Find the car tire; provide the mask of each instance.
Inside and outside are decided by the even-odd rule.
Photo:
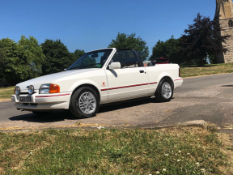
[[[162,102],[167,102],[171,100],[173,96],[174,87],[173,84],[170,79],[166,78],[162,79],[159,83],[159,84],[155,93],[155,97],[157,101]]]
[[[74,92],[71,98],[70,105],[70,111],[74,117],[79,118],[87,118],[92,117],[98,112],[99,106],[99,96],[95,90],[93,88],[89,87],[81,87]]]

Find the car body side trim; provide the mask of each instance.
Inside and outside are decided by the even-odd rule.
[[[179,79],[174,79],[174,81],[184,80],[181,78]]]
[[[39,96],[35,96],[36,98],[47,97],[51,97],[64,96],[71,95],[69,94],[61,94],[57,95],[49,95]]]
[[[157,82],[151,82],[153,83],[148,83],[151,84],[157,84]]]
[[[154,82],[150,83],[139,84],[127,86],[116,87],[105,89],[101,89],[101,91],[104,91],[117,89],[126,88],[133,87],[146,85],[153,84],[157,84],[157,82]]]

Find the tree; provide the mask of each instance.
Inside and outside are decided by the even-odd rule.
[[[225,42],[229,37],[229,35],[224,36],[220,36],[219,34],[221,30],[221,29],[216,19],[212,20],[211,21],[210,17],[204,17],[199,14],[201,13],[198,13],[196,18],[194,20],[194,24],[190,25],[189,26],[184,32],[185,34],[181,36],[180,40],[181,48],[180,53],[181,53],[186,56],[187,56],[187,60],[190,61],[196,60],[197,61],[199,66],[203,66],[207,59],[209,55],[216,55],[221,52],[226,52],[227,50],[223,45],[222,47],[222,42],[226,43]]]
[[[42,45],[43,52],[45,56],[45,61],[42,66],[42,69],[43,75],[54,73],[62,71],[69,66],[72,59],[72,56],[65,45],[59,40],[55,40],[55,41],[47,39],[44,43],[40,44]]]
[[[36,77],[40,75],[41,73],[41,65],[44,60],[44,54],[43,56],[42,50],[36,39],[31,36],[30,35],[29,39],[24,36],[21,36],[21,38],[18,43],[18,44],[14,41],[8,38],[4,38],[0,40],[0,76],[2,80],[6,80],[11,82],[14,83]]]
[[[42,50],[41,46],[39,45],[37,40],[34,37],[30,36],[27,39],[25,36],[21,36],[21,38],[18,42],[18,56],[20,61],[20,65],[22,65],[23,72],[21,76],[22,79],[30,79],[36,77],[37,77],[42,74],[42,72],[41,67],[44,62],[45,57]]]
[[[12,81],[12,79],[17,79],[19,78],[14,75],[22,71],[17,68],[19,58],[17,56],[17,43],[14,41],[8,38],[4,38],[0,40],[0,74],[1,80],[5,80]]]
[[[75,53],[71,53],[71,57],[70,64],[71,64],[77,60],[86,53],[84,52],[86,51],[77,49],[73,52]]]
[[[152,54],[150,57],[150,60],[152,60],[157,57],[164,57],[169,58],[170,62],[177,63],[183,63],[184,61],[182,57],[179,53],[180,46],[179,45],[180,39],[175,39],[174,36],[170,36],[172,37],[170,38],[164,42],[159,40],[152,49],[153,49]]]
[[[143,61],[146,60],[149,54],[149,50],[147,45],[146,47],[146,42],[141,39],[143,38],[137,37],[138,38],[134,37],[137,35],[134,33],[130,34],[132,35],[127,35],[124,33],[118,33],[118,34],[115,40],[111,40],[113,41],[108,45],[109,48],[114,47],[118,49],[133,49],[137,51],[138,51],[139,56],[141,57]]]

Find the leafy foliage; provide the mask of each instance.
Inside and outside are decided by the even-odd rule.
[[[42,50],[41,46],[39,45],[37,40],[34,37],[30,36],[29,35],[29,39],[24,36],[22,36],[18,43],[18,47],[20,62],[21,62],[20,65],[22,65],[23,75],[21,75],[21,78],[24,79],[28,79],[36,77],[40,75],[41,75],[42,71],[41,70],[41,66],[44,61],[45,57]]]
[[[189,64],[187,65],[193,64],[197,65],[202,66],[207,63],[207,58],[212,64],[217,63],[217,54],[222,52],[226,52],[228,50],[222,45],[229,37],[229,35],[223,36],[219,35],[221,29],[216,19],[212,20],[208,17],[204,17],[198,13],[196,18],[194,19],[194,23],[190,25],[184,32],[185,34],[181,36],[181,38],[175,40],[173,36],[165,42],[159,40],[153,48],[153,52],[150,60],[156,57],[163,56],[169,58],[170,62],[182,64]],[[221,3],[220,1],[217,3]]]
[[[164,42],[159,40],[152,49],[153,49],[153,52],[150,58],[150,60],[152,60],[157,57],[164,57],[169,58],[170,62],[177,63],[182,63],[184,61],[182,57],[179,53],[180,46],[179,45],[180,39],[175,39],[173,35],[172,37]]]
[[[223,45],[222,47],[222,42],[225,42],[229,37],[229,35],[224,36],[220,36],[219,34],[221,30],[221,29],[217,21],[218,20],[211,20],[210,17],[204,17],[199,14],[201,13],[198,13],[196,18],[194,19],[194,23],[188,26],[190,27],[183,32],[185,33],[180,39],[181,48],[180,53],[186,56],[187,56],[187,61],[197,60],[199,66],[203,66],[207,59],[208,55],[215,55],[221,52],[226,52],[227,50]]]
[[[74,53],[73,54],[75,59],[77,60],[78,59],[85,54],[85,51],[83,50],[76,49]]]
[[[73,60],[72,56],[65,45],[59,40],[54,41],[52,40],[47,39],[44,43],[41,44],[43,49],[43,52],[45,56],[45,61],[42,65],[42,69],[43,75],[59,72],[63,70],[68,67]]]
[[[68,65],[70,65],[80,58],[82,56],[86,53],[84,52],[86,51],[77,49],[73,52],[75,53],[70,53],[71,55],[70,60],[70,64]]]
[[[19,59],[17,56],[17,43],[14,41],[8,38],[4,38],[0,40],[0,74],[1,80],[7,80],[5,79],[11,80],[15,74],[22,72],[19,69],[17,72],[17,62]]]
[[[39,76],[41,73],[41,65],[44,60],[44,56],[41,48],[37,41],[34,37],[30,36],[27,39],[25,36],[21,36],[21,38],[18,43],[18,44],[14,41],[8,38],[4,38],[0,40],[0,63],[1,67],[0,71],[1,79],[3,80],[7,80],[13,82],[18,82],[24,80],[25,80]]]
[[[28,39],[23,34],[17,44],[16,42],[8,38],[4,38],[0,40],[0,81],[7,81],[15,84],[15,83],[40,76],[43,70],[43,74],[48,74],[58,72],[66,68],[85,53],[83,50],[79,50],[77,49],[74,53],[70,53],[65,45],[59,40],[55,41],[47,40],[40,46],[35,38],[30,35]]]
[[[115,40],[112,40],[108,47],[114,47],[118,49],[133,49],[137,51],[138,51],[139,55],[142,59],[143,61],[146,60],[149,54],[149,50],[147,45],[146,47],[146,42],[141,39],[143,38],[137,37],[136,39],[136,34],[134,33],[130,34],[132,35],[127,35],[124,33],[118,33],[118,34]]]

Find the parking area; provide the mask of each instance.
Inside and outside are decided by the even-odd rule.
[[[38,116],[26,111],[21,112],[16,110],[12,102],[0,102],[0,129],[11,129],[44,128],[69,127],[83,127],[87,126],[91,127],[108,126],[116,127],[139,126],[137,127],[146,126],[158,126],[193,120],[204,120],[213,123],[222,128],[226,128],[230,129],[233,128],[233,81],[233,74],[224,74],[220,75],[217,75],[185,79],[183,86],[175,90],[174,97],[170,102],[164,103],[157,103],[154,98],[147,98],[139,99],[118,104],[113,104],[106,106],[102,106],[96,116],[88,119],[76,119],[68,112],[58,112],[42,116]]]

